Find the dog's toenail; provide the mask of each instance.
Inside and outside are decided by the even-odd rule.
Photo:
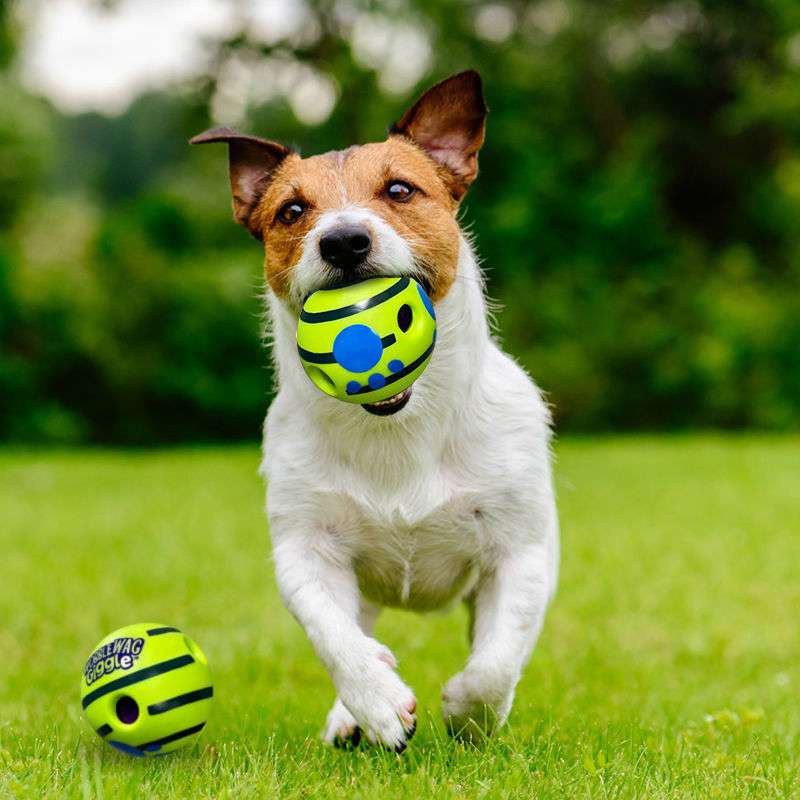
[[[359,727],[355,727],[351,733],[338,734],[334,737],[333,744],[337,749],[350,750],[355,749],[360,744],[361,738],[361,731]]]

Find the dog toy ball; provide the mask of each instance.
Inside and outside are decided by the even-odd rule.
[[[121,628],[108,635],[96,647],[86,663],[81,684],[81,704],[87,721],[100,737],[122,752],[139,757],[164,754],[194,742],[205,725],[209,715],[213,690],[206,658],[196,643],[176,628],[152,623],[143,623]]]
[[[423,287],[415,279],[405,277],[378,277],[312,293],[305,301],[298,321],[297,342],[301,363],[313,383],[324,393],[349,403],[371,404],[386,400],[400,393],[414,382],[426,368],[432,354],[436,337],[436,321],[434,308]]]

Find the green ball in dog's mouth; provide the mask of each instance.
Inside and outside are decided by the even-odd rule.
[[[312,293],[304,303],[297,326],[298,353],[304,369],[315,386],[324,393],[345,402],[362,405],[369,413],[386,416],[395,413],[406,405],[411,395],[411,386],[427,367],[433,352],[436,338],[436,315],[431,301],[421,284],[407,276],[374,278]]]

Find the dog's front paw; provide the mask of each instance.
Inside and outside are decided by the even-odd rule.
[[[444,719],[450,734],[469,741],[479,741],[492,733],[505,722],[513,701],[515,682],[512,676],[506,675],[500,671],[472,669],[468,668],[451,678],[442,690],[443,712]]]
[[[363,658],[346,674],[336,676],[336,683],[343,710],[349,712],[356,726],[369,742],[402,752],[416,729],[416,700],[410,688],[404,684],[395,671],[396,661],[389,650],[371,639]],[[330,724],[333,720],[348,729],[347,718],[339,714],[332,720],[336,711],[336,705],[329,716],[325,739],[332,728]],[[334,730],[332,742],[338,733]]]

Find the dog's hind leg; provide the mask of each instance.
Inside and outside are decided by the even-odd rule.
[[[361,738],[361,731],[356,720],[337,695],[337,697],[333,706],[328,714],[322,736],[323,741],[327,744],[344,749],[352,749],[359,745]],[[375,622],[380,612],[380,607],[367,601],[362,598],[359,619],[359,624],[364,634],[372,637]]]
[[[482,575],[473,597],[467,601],[470,612],[472,651],[465,668],[448,682],[442,692],[444,719],[451,733],[469,739],[480,738],[505,722],[512,704],[516,685],[541,629],[547,604],[553,591],[552,547],[543,542],[533,543],[502,558]]]

